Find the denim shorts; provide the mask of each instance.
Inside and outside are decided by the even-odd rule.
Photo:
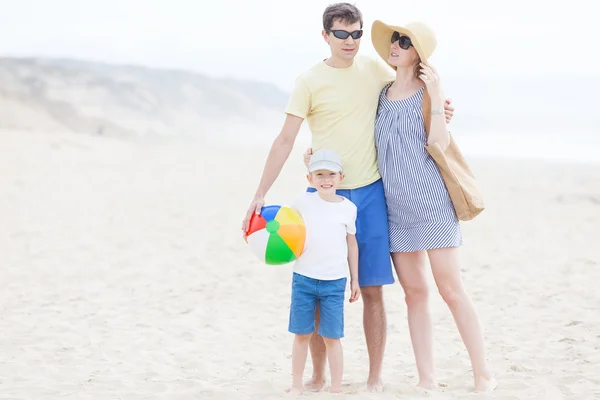
[[[289,326],[288,331],[295,334],[309,334],[315,332],[315,312],[318,301],[320,313],[319,335],[328,338],[336,339],[344,337],[344,300],[347,277],[335,280],[320,280],[293,273]]]
[[[380,179],[375,182],[366,186],[354,189],[338,189],[335,193],[350,200],[357,206],[356,237],[359,249],[359,262],[358,275],[360,287],[386,285],[395,283],[390,254],[387,208],[382,180]],[[309,187],[306,191],[315,192],[314,188]]]

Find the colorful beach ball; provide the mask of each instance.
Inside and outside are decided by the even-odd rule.
[[[271,205],[262,207],[260,214],[254,214],[251,219],[249,225],[249,229],[245,238],[252,250],[260,260],[270,265],[279,265],[289,263],[295,260],[301,255],[304,248],[306,229],[302,218],[299,213],[290,207],[282,205]]]

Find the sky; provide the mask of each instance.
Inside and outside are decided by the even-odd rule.
[[[242,78],[270,82],[289,91],[297,74],[328,56],[328,49],[321,36],[322,12],[332,1],[308,0],[294,1],[274,0],[39,0],[0,0],[0,56],[41,56],[68,57],[101,61],[193,70],[210,76]],[[487,1],[465,0],[363,0],[354,2],[364,13],[365,31],[359,54],[376,56],[370,41],[370,26],[376,18],[395,25],[417,20],[427,23],[436,31],[438,46],[431,60],[443,77],[489,77],[550,78],[559,76],[596,77],[600,75],[600,53],[595,42],[600,36],[600,28],[589,0],[558,1],[522,0]]]

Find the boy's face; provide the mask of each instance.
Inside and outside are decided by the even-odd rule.
[[[307,176],[308,180],[316,189],[320,194],[328,195],[335,194],[337,189],[342,181],[344,177],[342,173],[326,170],[319,170],[311,172]]]

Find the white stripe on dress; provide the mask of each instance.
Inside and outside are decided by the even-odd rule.
[[[423,88],[409,98],[400,100],[388,100],[386,94],[389,84],[383,90],[380,96],[375,129],[375,134],[378,157],[378,164],[384,186],[388,211],[390,246],[391,252],[408,252],[429,249],[458,246],[462,244],[461,229],[447,190],[436,164],[425,149],[426,136],[421,108]]]

